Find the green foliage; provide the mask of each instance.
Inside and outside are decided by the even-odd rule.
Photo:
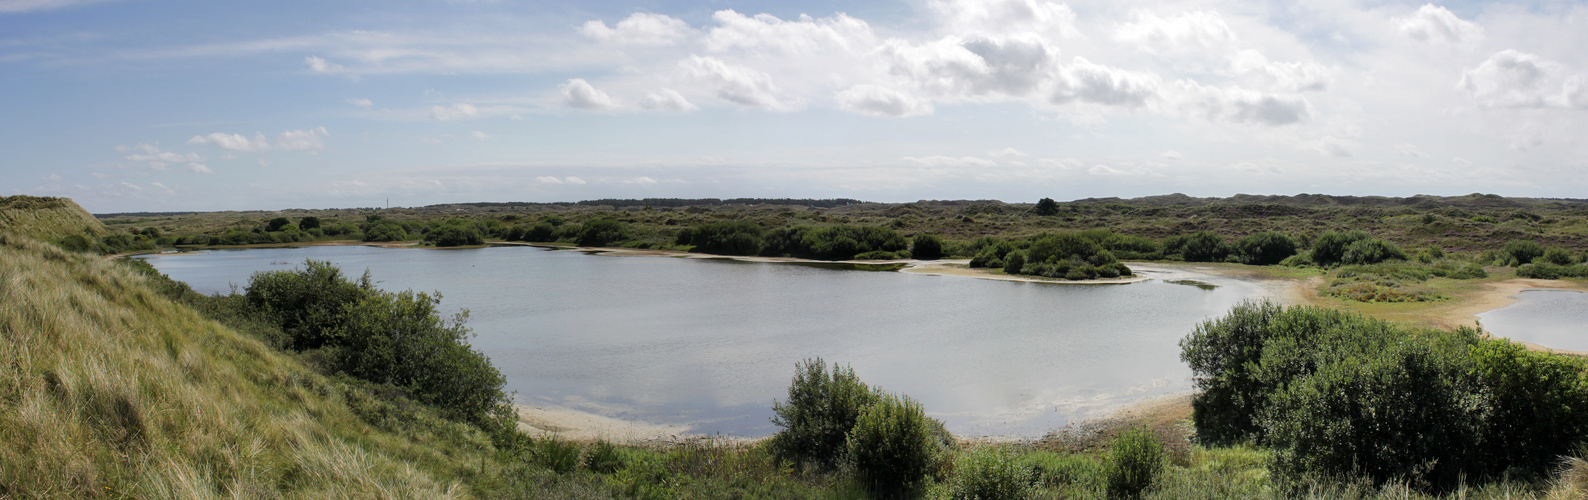
[[[1076,486],[1092,486],[1094,482],[1100,488],[1108,472],[1107,464],[1083,454],[1066,454],[1062,455],[1049,451],[1041,451],[1021,456],[1019,462],[1030,471],[1030,483],[1049,487]]]
[[[763,229],[755,223],[746,221],[733,221],[731,222],[719,222],[681,230],[675,240],[675,244],[693,246],[696,252],[726,255],[756,255],[761,253]]]
[[[521,237],[522,241],[535,242],[549,242],[556,241],[556,226],[544,221],[535,224],[524,232]]]
[[[1311,259],[1320,266],[1331,267],[1339,264],[1343,261],[1347,248],[1358,241],[1372,239],[1371,235],[1362,231],[1351,231],[1343,233],[1332,230],[1328,230],[1315,238],[1312,244]]]
[[[930,234],[920,234],[913,238],[910,250],[913,258],[921,260],[936,260],[943,257],[943,243],[938,237]]]
[[[404,389],[416,399],[436,407],[450,418],[467,421],[489,430],[501,430],[515,422],[514,411],[502,390],[506,380],[486,357],[469,346],[470,331],[465,325],[467,310],[457,314],[450,323],[442,319],[435,309],[441,296],[407,291],[396,293],[372,291],[343,311],[345,320],[332,336],[341,370],[355,377]]]
[[[1271,265],[1276,264],[1297,253],[1297,244],[1290,236],[1274,231],[1268,231],[1249,235],[1238,240],[1235,245],[1235,251],[1240,257],[1242,263],[1254,265]]]
[[[536,464],[559,474],[567,474],[578,468],[581,462],[583,448],[577,443],[563,440],[554,435],[535,440],[531,449],[531,455]]]
[[[1026,263],[1024,251],[1015,251],[1009,253],[1006,257],[1004,271],[1009,274],[1020,274]]]
[[[775,229],[766,234],[762,255],[800,257],[827,260],[848,260],[859,254],[876,251],[895,252],[908,249],[906,240],[893,229],[882,227],[840,224],[826,227],[794,226]]]
[[[789,387],[787,399],[780,403],[774,401],[772,422],[782,429],[770,439],[770,447],[777,456],[801,464],[810,464],[819,469],[830,469],[840,462],[846,450],[846,439],[863,409],[878,401],[879,395],[858,379],[850,367],[833,365],[830,374],[825,363],[821,358],[804,360],[796,365],[796,373]]]
[[[439,247],[470,246],[484,244],[485,240],[481,230],[475,222],[463,219],[451,219],[427,232],[424,237],[424,241]]]
[[[1361,264],[1371,264],[1391,260],[1406,260],[1406,255],[1397,245],[1381,239],[1373,238],[1368,238],[1355,241],[1348,245],[1338,262],[1346,265]]]
[[[291,224],[290,220],[284,217],[276,217],[266,222],[266,232],[273,232],[280,231],[285,227]]]
[[[404,241],[408,239],[408,233],[401,224],[391,221],[382,220],[366,225],[362,230],[364,236],[362,241],[373,242],[381,242]]]
[[[1199,439],[1209,443],[1251,441],[1276,449],[1273,471],[1290,484],[1355,477],[1379,486],[1396,480],[1419,490],[1447,491],[1465,481],[1485,481],[1501,477],[1541,477],[1549,472],[1553,458],[1574,449],[1588,439],[1588,383],[1581,360],[1527,351],[1504,340],[1486,340],[1474,329],[1415,331],[1357,314],[1310,307],[1281,308],[1270,303],[1247,303],[1233,309],[1229,315],[1203,324],[1182,342],[1182,357],[1191,367],[1200,393],[1192,400]]]
[[[848,437],[847,446],[850,461],[858,477],[874,492],[882,496],[900,496],[915,491],[925,483],[928,474],[940,458],[938,445],[933,436],[932,426],[921,405],[907,396],[886,395],[863,409]]]
[[[251,276],[245,295],[250,304],[272,318],[287,336],[287,347],[297,350],[314,349],[331,343],[331,334],[342,326],[347,319],[344,309],[362,300],[373,291],[373,285],[367,272],[356,282],[346,279],[339,268],[326,261],[306,260],[302,268],[286,271],[257,272]]]
[[[1170,237],[1163,242],[1163,250],[1166,255],[1179,255],[1182,260],[1193,262],[1222,262],[1234,251],[1223,237],[1210,231],[1199,231],[1188,235],[1181,235]]]
[[[1522,265],[1518,267],[1516,273],[1517,277],[1540,279],[1559,279],[1569,277],[1588,277],[1588,264],[1557,265],[1543,260],[1536,262]]]
[[[312,229],[320,228],[322,225],[322,221],[317,217],[311,216],[306,216],[299,220],[298,226],[299,228],[306,231]]]
[[[1517,266],[1533,262],[1535,258],[1543,256],[1546,251],[1545,247],[1533,241],[1527,240],[1514,240],[1507,243],[1501,250],[1501,257],[1505,259],[1500,265]]]
[[[1536,262],[1541,260],[1548,263],[1558,265],[1569,265],[1573,263],[1573,257],[1568,251],[1560,247],[1548,247],[1540,257],[1535,258],[1532,262]]]
[[[593,472],[604,474],[613,474],[624,468],[627,464],[627,455],[616,446],[606,440],[598,440],[586,457],[586,467]]]
[[[1115,438],[1110,444],[1107,488],[1110,496],[1117,498],[1139,498],[1142,492],[1149,487],[1164,469],[1167,455],[1163,443],[1149,430],[1138,428],[1125,431]]]
[[[584,222],[579,231],[576,243],[581,246],[596,247],[608,246],[614,242],[624,240],[631,237],[627,226],[620,222],[608,219],[591,219]]]
[[[1031,492],[1033,468],[1026,462],[1018,459],[1014,452],[994,446],[980,446],[959,457],[954,464],[954,476],[950,484],[950,498],[957,500],[1016,500],[1026,498]]]
[[[1057,215],[1059,211],[1059,206],[1057,202],[1051,198],[1044,197],[1036,204],[1032,212],[1040,216],[1050,216]]]
[[[1003,259],[1015,248],[1013,244],[1007,241],[990,238],[982,238],[973,243],[972,248],[976,249],[968,267],[977,268],[991,267],[998,268],[1004,267]]]

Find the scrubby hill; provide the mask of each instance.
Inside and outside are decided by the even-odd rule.
[[[0,233],[8,232],[46,241],[54,241],[68,235],[87,233],[95,236],[104,235],[108,231],[100,221],[69,198],[18,196],[0,197]]]
[[[322,376],[297,360],[205,317],[153,289],[153,281],[124,264],[62,251],[56,247],[14,235],[0,234],[0,498],[279,498],[444,498],[470,495],[458,480],[472,478],[471,469],[484,468],[491,446],[489,439],[471,426],[444,421],[421,409],[405,409],[399,432],[376,424],[382,403],[344,382]],[[66,210],[81,211],[69,201],[58,200]]]

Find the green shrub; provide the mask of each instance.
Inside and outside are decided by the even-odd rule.
[[[425,233],[424,241],[431,243],[439,247],[468,246],[484,244],[484,237],[477,224],[471,221],[460,219],[452,219]]]
[[[1563,456],[1579,456],[1588,434],[1588,370],[1588,362],[1582,358],[1530,351],[1518,343],[1497,339],[1482,340],[1470,348],[1479,382],[1490,399],[1481,441],[1476,448],[1480,454],[1479,461],[1496,471],[1537,478],[1552,470]]]
[[[907,250],[907,241],[891,228],[840,224],[826,227],[798,226],[779,228],[765,234],[762,255],[799,257],[826,260],[845,260],[854,258],[858,254],[877,251],[896,252]]]
[[[542,221],[535,224],[526,230],[521,237],[523,241],[532,242],[551,242],[557,240],[556,233],[556,227],[549,223]]]
[[[940,239],[934,235],[926,234],[920,234],[913,238],[910,250],[913,258],[921,260],[935,260],[940,259],[943,255],[943,245]]]
[[[726,255],[755,255],[761,253],[763,229],[755,223],[746,221],[733,221],[708,224],[693,228],[686,228],[680,231],[675,239],[675,244],[693,246],[696,252]]]
[[[1033,213],[1040,216],[1051,216],[1056,215],[1059,211],[1059,205],[1053,198],[1045,197],[1040,199],[1033,209]]]
[[[536,464],[559,474],[565,474],[576,470],[580,464],[583,450],[579,444],[561,439],[554,435],[536,439],[531,450],[533,459]]]
[[[1143,490],[1150,486],[1164,468],[1167,456],[1163,443],[1149,430],[1138,428],[1125,431],[1115,438],[1110,445],[1108,476],[1108,491],[1110,496],[1120,498],[1138,498]]]
[[[1573,263],[1573,257],[1568,251],[1560,247],[1548,247],[1540,257],[1535,258],[1532,262],[1540,260],[1549,263],[1557,265],[1569,265]]]
[[[950,497],[957,500],[981,500],[1024,499],[1030,492],[1032,469],[1024,462],[1017,460],[1016,455],[1008,450],[993,446],[980,446],[961,456],[955,461],[953,478],[950,484]]]
[[[1166,255],[1179,255],[1183,260],[1191,262],[1222,262],[1232,253],[1232,249],[1222,236],[1209,231],[1200,231],[1192,234],[1170,237],[1163,242],[1163,250]]]
[[[910,257],[907,251],[902,251],[894,252],[878,250],[857,254],[852,257],[852,260],[883,260],[906,259]]]
[[[306,260],[302,268],[283,271],[259,272],[251,276],[245,293],[248,303],[273,319],[288,337],[287,347],[297,350],[319,348],[331,342],[329,335],[347,322],[344,309],[360,301],[373,292],[373,284],[367,271],[357,282],[346,279],[339,268],[326,261]]]
[[[502,390],[506,380],[484,355],[474,350],[467,342],[472,332],[464,325],[468,311],[458,313],[450,323],[443,320],[435,308],[441,296],[407,291],[396,293],[374,291],[366,294],[360,301],[345,308],[345,321],[333,334],[333,344],[338,347],[338,364],[345,373],[364,380],[391,385],[407,391],[416,399],[436,407],[450,418],[468,421],[488,430],[501,430],[515,422],[513,407]]]
[[[1023,455],[1020,462],[1031,472],[1030,483],[1053,487],[1073,485],[1087,486],[1092,485],[1102,486],[1106,478],[1107,468],[1105,464],[1084,454],[1069,454],[1061,455],[1047,450]]]
[[[1235,249],[1242,263],[1254,265],[1271,265],[1276,264],[1297,253],[1297,246],[1295,242],[1290,236],[1274,231],[1267,231],[1246,236],[1236,242]]]
[[[579,231],[576,243],[580,246],[591,247],[601,247],[610,245],[614,242],[630,238],[627,226],[619,222],[607,219],[591,219],[584,222]]]
[[[311,216],[307,216],[302,218],[298,224],[299,229],[308,230],[322,227],[322,221],[317,217]]]
[[[1006,257],[1004,271],[1009,274],[1020,274],[1025,266],[1025,254],[1021,251],[1016,251],[1009,253]]]
[[[939,459],[938,446],[932,435],[932,427],[920,404],[912,399],[895,395],[885,395],[862,411],[848,437],[847,446],[850,462],[859,478],[874,492],[883,496],[899,496],[914,491],[925,483],[928,474]]]
[[[626,456],[621,449],[611,443],[600,439],[586,457],[586,468],[591,471],[602,474],[612,474],[624,468],[627,464]]]
[[[1559,265],[1544,261],[1540,261],[1519,266],[1516,272],[1518,277],[1540,279],[1559,279],[1567,277],[1579,277],[1588,276],[1588,264]]]
[[[1356,240],[1347,246],[1339,261],[1344,265],[1363,264],[1372,264],[1390,260],[1406,260],[1406,255],[1397,245],[1381,239],[1373,238]]]
[[[408,234],[401,224],[386,220],[383,220],[367,226],[363,230],[363,241],[374,242],[380,242],[403,241],[408,239]]]
[[[1343,233],[1329,229],[1314,239],[1310,254],[1312,261],[1323,267],[1331,267],[1341,263],[1348,247],[1358,241],[1372,239],[1371,235],[1362,231],[1351,231]]]
[[[982,268],[991,267],[1000,268],[1004,267],[1004,259],[1007,254],[1015,249],[1014,245],[1007,241],[986,238],[977,240],[973,247],[977,249],[968,266],[974,268]]]
[[[1516,266],[1533,262],[1535,258],[1543,256],[1546,250],[1543,246],[1533,241],[1523,240],[1512,240],[1505,245],[1501,250],[1502,257],[1506,260],[1501,265]]]
[[[772,422],[782,429],[770,439],[770,446],[776,455],[799,464],[810,464],[822,469],[830,469],[840,461],[846,449],[846,439],[863,409],[877,401],[880,397],[856,377],[852,369],[846,366],[833,365],[830,374],[823,359],[816,358],[799,362],[785,401],[773,405],[774,416]]]

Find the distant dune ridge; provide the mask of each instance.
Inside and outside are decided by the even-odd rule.
[[[18,195],[0,198],[0,233],[7,232],[43,241],[54,241],[68,235],[86,232],[94,236],[104,235],[109,232],[98,219],[69,198]]]

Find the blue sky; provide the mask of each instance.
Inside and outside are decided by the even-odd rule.
[[[0,0],[0,193],[68,196],[95,212],[354,207],[476,201],[567,201],[611,197],[845,197],[879,201],[1124,197],[1181,192],[1197,196],[1314,193],[1373,195],[1496,193],[1512,196],[1588,198],[1588,6],[1581,2],[1495,3],[1183,1],[912,0],[868,2],[536,2],[494,1],[272,2]]]

